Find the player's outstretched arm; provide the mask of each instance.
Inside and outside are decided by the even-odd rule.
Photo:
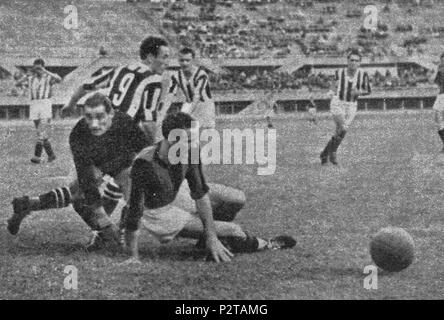
[[[88,93],[91,91],[85,89],[83,85],[76,89],[74,93],[71,97],[68,103],[64,105],[61,111],[62,117],[68,116],[71,113],[75,110],[78,101]]]
[[[196,204],[196,208],[199,214],[203,224],[206,241],[206,246],[215,262],[227,262],[231,261],[232,254],[219,240],[216,233],[215,228],[211,206],[210,200],[208,194],[206,194],[200,199],[195,200]]]
[[[44,68],[42,68],[43,72],[44,72],[48,75],[50,76],[51,80],[51,84],[60,83],[62,80],[61,76],[57,75],[59,74],[53,73]]]
[[[130,257],[127,261],[127,263],[138,262],[139,260],[138,241],[140,220],[143,214],[145,202],[144,197],[143,188],[140,184],[139,177],[132,180],[130,197],[129,200],[129,210],[124,222],[125,226],[124,243],[124,248],[126,253],[130,255]],[[137,162],[135,166],[137,169]]]

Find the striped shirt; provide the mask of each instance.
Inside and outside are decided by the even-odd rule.
[[[357,69],[353,77],[349,77],[347,73],[347,67],[336,71],[337,90],[336,94],[339,100],[349,102],[355,102],[358,98],[352,96],[352,89],[364,91],[371,94],[371,88],[368,73],[360,69]]]
[[[198,102],[206,102],[212,99],[209,83],[209,78],[207,73],[204,68],[199,66],[194,71],[189,79],[187,79],[182,69],[174,72],[171,77],[171,84],[169,88],[169,93],[176,95],[178,88],[183,92],[187,103]]]
[[[107,70],[82,85],[85,90],[94,90],[106,88],[110,89],[108,95],[115,109],[127,114],[137,122],[142,121],[156,121],[162,89],[162,76],[157,74],[150,70],[148,66],[139,62]]]
[[[28,80],[29,96],[31,100],[35,100],[50,99],[52,96],[52,86],[53,84],[51,75],[44,74],[40,77],[35,75],[27,76]]]

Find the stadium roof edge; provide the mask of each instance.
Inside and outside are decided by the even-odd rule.
[[[344,58],[315,58],[297,57],[299,58],[275,59],[198,59],[199,63],[207,67],[211,70],[218,71],[220,67],[230,68],[239,67],[268,67],[299,66],[309,65],[324,66],[337,66],[346,64]],[[97,56],[96,57],[84,58],[42,57],[45,61],[47,66],[54,66],[77,67],[86,65],[100,58],[102,59],[102,64],[111,66],[113,65],[126,64],[130,58],[126,56],[103,57]],[[6,67],[21,66],[31,66],[36,57],[15,57],[3,55],[1,65]],[[398,59],[387,59],[375,61],[363,60],[363,66],[377,66],[401,63],[415,63],[423,65],[418,61],[407,58],[403,59]],[[172,59],[170,65],[175,68],[179,65],[177,59]]]
[[[410,98],[432,98],[436,96],[438,89],[434,87],[427,88],[409,88],[398,90],[387,90],[375,91],[369,96],[363,97],[362,100],[383,99]],[[275,93],[274,98],[279,101],[307,100],[311,99],[320,100],[326,100],[331,99],[327,91],[321,91],[305,92],[290,90],[285,92]],[[263,91],[254,91],[250,92],[237,93],[223,92],[214,92],[214,98],[216,102],[224,102],[255,101],[259,98],[263,98],[265,95]],[[0,104],[0,107],[8,105],[15,106],[29,105],[29,100],[25,97],[16,97],[4,96]],[[67,96],[56,94],[53,98],[53,104],[62,104],[66,103]],[[175,101],[181,101],[179,99]]]

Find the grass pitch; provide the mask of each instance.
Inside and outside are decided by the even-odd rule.
[[[52,164],[32,165],[29,160],[33,153],[34,132],[31,125],[5,124],[1,125],[0,204],[0,299],[287,299],[444,299],[444,271],[442,267],[444,240],[443,191],[444,183],[444,155],[439,154],[441,147],[430,113],[365,115],[359,114],[338,152],[339,166],[320,167],[318,155],[330,137],[333,127],[332,121],[322,120],[318,126],[295,119],[274,120],[277,131],[277,168],[274,175],[258,177],[255,165],[213,165],[206,168],[208,180],[226,184],[243,189],[248,197],[247,205],[239,214],[237,220],[247,232],[265,237],[283,233],[295,236],[298,241],[296,249],[235,256],[231,263],[219,264],[205,262],[196,253],[191,240],[179,240],[167,245],[159,245],[148,235],[142,235],[141,249],[142,265],[123,266],[124,257],[99,254],[88,254],[82,250],[89,237],[89,230],[71,208],[37,213],[25,220],[18,236],[14,238],[6,234],[5,223],[12,211],[10,203],[13,197],[25,194],[36,195],[63,184],[72,164],[67,142],[70,126],[59,123],[54,126],[53,141],[58,160]],[[370,235],[389,225],[403,227],[414,237],[416,248],[415,262],[401,273],[379,273],[377,290],[363,289],[364,267],[372,263],[368,251]],[[65,268],[68,264],[78,268],[78,290],[64,290]],[[249,121],[219,122],[220,128],[264,127],[266,125]]]

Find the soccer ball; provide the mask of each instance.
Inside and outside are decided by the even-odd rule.
[[[386,271],[393,272],[398,272],[408,267],[413,262],[414,256],[414,242],[412,237],[404,229],[395,227],[388,227],[382,229],[373,236],[370,245],[370,253],[373,260],[378,267]]]

